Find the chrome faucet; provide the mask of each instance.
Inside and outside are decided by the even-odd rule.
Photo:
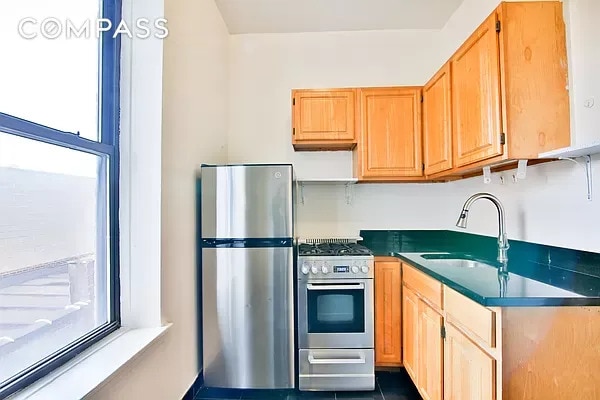
[[[456,226],[460,228],[466,228],[467,226],[468,213],[471,206],[474,202],[480,199],[486,199],[491,201],[496,206],[498,213],[499,230],[498,239],[498,261],[503,264],[504,269],[506,268],[506,264],[508,260],[507,253],[509,246],[507,235],[506,233],[505,216],[504,208],[498,198],[489,193],[477,193],[472,196],[465,202],[458,220]]]

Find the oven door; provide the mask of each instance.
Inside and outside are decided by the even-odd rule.
[[[310,349],[321,348],[325,349],[340,348],[373,348],[374,344],[373,324],[374,326],[373,283],[372,279],[342,279],[338,280],[320,280],[299,283],[298,294],[298,302],[299,348]]]

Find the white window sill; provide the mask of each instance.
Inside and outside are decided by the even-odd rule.
[[[169,329],[172,324],[156,328],[132,329],[121,328],[61,367],[22,390],[9,397],[10,400],[54,400],[58,398],[62,400],[78,400],[83,398],[99,387],[127,363],[138,355],[159,338]]]

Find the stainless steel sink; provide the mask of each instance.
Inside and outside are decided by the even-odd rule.
[[[459,254],[447,253],[430,253],[426,254],[421,254],[420,257],[424,259],[428,263],[433,263],[439,266],[444,266],[462,268],[491,268],[498,269],[493,265],[489,264],[478,261],[472,259],[468,256]]]

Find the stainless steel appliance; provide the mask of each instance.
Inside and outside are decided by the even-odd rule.
[[[202,165],[200,179],[202,298],[203,373],[205,387],[256,389],[277,389],[294,388],[295,371],[294,316],[294,264],[293,245],[294,201],[293,170],[291,165],[234,165],[222,166]]]
[[[373,276],[374,257],[368,249],[356,243],[356,240],[315,240],[314,242],[300,244],[298,251],[298,302],[299,390],[375,390],[374,364],[374,315]]]

